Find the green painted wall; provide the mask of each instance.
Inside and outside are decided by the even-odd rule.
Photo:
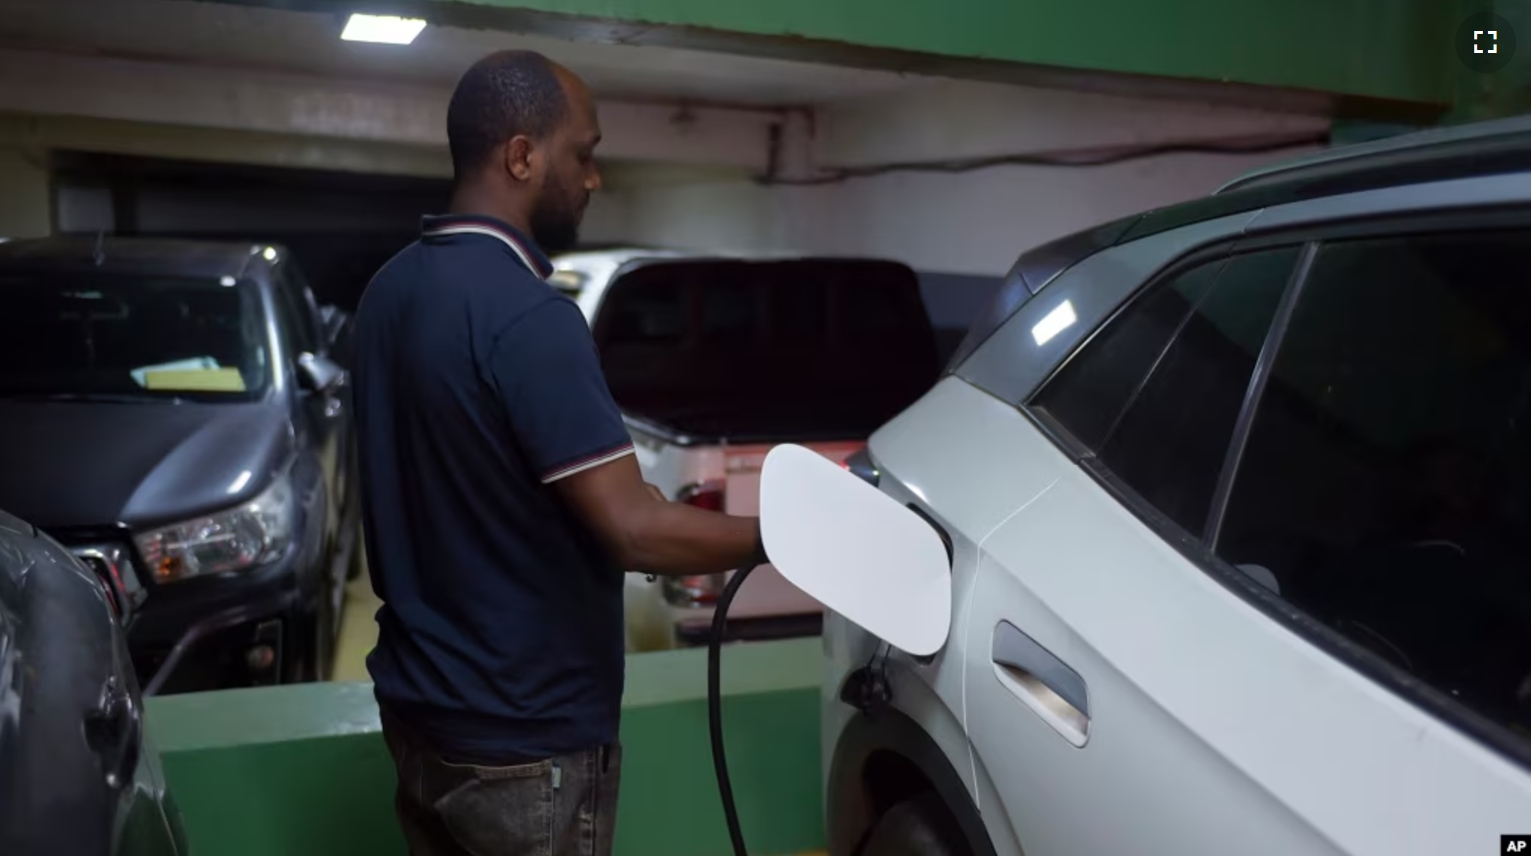
[[[900,0],[607,0],[373,0],[366,9],[422,15],[435,23],[634,44],[658,44],[948,74],[1047,82],[1048,72],[1079,71],[1313,91],[1350,96],[1345,105],[1367,113],[1400,112],[1406,104],[1444,106],[1454,94],[1449,67],[1454,4],[1433,0],[1185,0],[1150,2],[1139,0]],[[359,9],[354,0],[218,0],[343,14]]]
[[[162,697],[148,701],[148,722],[162,755],[170,789],[184,816],[194,856],[403,856],[405,850],[392,814],[394,771],[379,731],[370,684],[331,683]],[[820,642],[813,639],[730,646],[724,656],[724,720],[732,780],[748,845],[754,854],[792,854],[820,848],[823,841],[819,738]],[[717,856],[730,850],[712,770],[706,718],[704,651],[684,650],[630,656],[621,733],[625,753],[616,847],[618,856]]]
[[[1456,61],[1452,64],[1453,109],[1445,119],[1450,122],[1471,121],[1530,113],[1530,55],[1533,51],[1533,32],[1530,28],[1530,4],[1524,0],[1513,2],[1509,0],[1458,0],[1454,24],[1475,12],[1492,11],[1506,19],[1514,28],[1518,41],[1517,50],[1509,64],[1498,72],[1484,74],[1471,71]]]

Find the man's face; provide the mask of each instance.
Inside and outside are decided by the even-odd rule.
[[[574,247],[578,236],[578,230],[591,194],[601,188],[601,178],[595,161],[594,150],[601,137],[593,99],[585,85],[571,74],[560,71],[569,107],[564,120],[539,147],[544,149],[544,170],[529,223],[533,238],[545,253],[555,253]]]

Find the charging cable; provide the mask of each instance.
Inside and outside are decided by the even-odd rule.
[[[728,773],[724,749],[721,716],[720,679],[720,666],[721,646],[724,638],[728,608],[740,586],[755,566],[740,567],[732,576],[715,605],[708,651],[708,717],[714,767],[726,821],[735,856],[747,856]]]

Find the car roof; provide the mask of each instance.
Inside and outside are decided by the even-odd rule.
[[[1474,177],[1503,176],[1526,183],[1529,170],[1530,146],[1528,118],[1499,120],[1369,143],[1344,146],[1234,180],[1212,195],[1130,217],[1108,226],[1125,226],[1113,242],[1123,243],[1189,224],[1288,203],[1305,202],[1326,206],[1327,198],[1368,190]]]
[[[1445,128],[1333,149],[1245,174],[1210,195],[1111,221],[1025,249],[1011,267],[989,311],[978,319],[951,359],[950,369],[963,362],[1031,297],[1066,270],[1105,249],[1185,227],[1238,214],[1256,215],[1261,209],[1298,203],[1301,210],[1323,216],[1340,212],[1332,198],[1372,190],[1480,177],[1497,186],[1503,181],[1527,187],[1530,159],[1529,116]]]
[[[193,277],[247,276],[266,271],[286,255],[285,251],[274,245],[267,254],[268,245],[243,242],[153,238],[89,237],[80,236],[16,240],[0,243],[0,269],[95,269],[118,272],[154,273]]]
[[[1385,162],[1404,163],[1466,159],[1516,145],[1527,148],[1531,125],[1528,115],[1424,130],[1372,141],[1327,149],[1287,161],[1251,170],[1221,186],[1215,194],[1340,170],[1359,171]]]

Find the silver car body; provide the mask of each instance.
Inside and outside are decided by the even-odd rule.
[[[1526,747],[1499,748],[1367,675],[1279,614],[1275,601],[1192,560],[1079,462],[1023,405],[1115,312],[1172,263],[1211,245],[1243,246],[1273,232],[1293,234],[1420,213],[1453,219],[1462,212],[1496,209],[1528,226],[1529,181],[1525,148],[1520,170],[1380,186],[1230,211],[1083,253],[1040,282],[1015,268],[1001,301],[1006,319],[978,341],[927,396],[876,433],[869,443],[885,493],[929,516],[952,539],[952,621],[947,646],[927,662],[892,650],[840,616],[826,613],[822,731],[831,853],[847,853],[876,818],[876,808],[915,786],[878,784],[892,769],[917,770],[968,830],[981,827],[990,851],[1001,856],[1130,853],[1142,856],[1345,854],[1371,856],[1491,852],[1501,834],[1528,832],[1530,792]],[[1528,137],[1523,119],[1340,150],[1232,183],[1232,192],[1334,169],[1346,171],[1508,131]],[[1019,635],[1080,677],[1076,705],[1033,686],[997,662]],[[862,713],[847,686],[870,669],[887,675],[888,701]],[[1257,587],[1272,587],[1255,568],[1246,570]]]

